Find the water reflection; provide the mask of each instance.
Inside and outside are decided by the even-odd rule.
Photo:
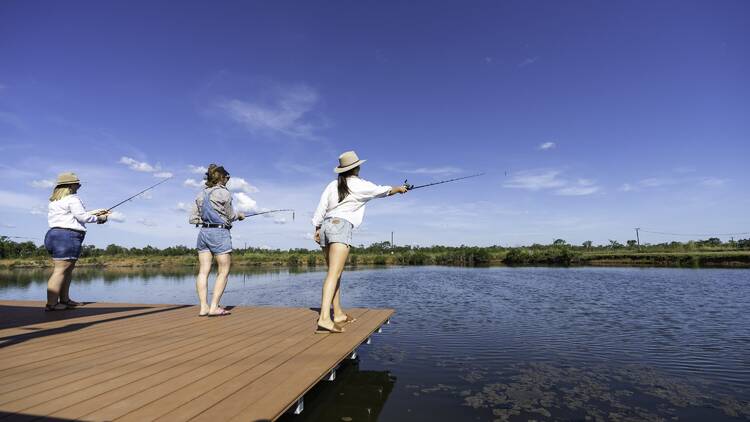
[[[345,360],[337,370],[335,380],[331,382],[325,381],[320,383],[305,395],[304,411],[301,415],[286,414],[278,420],[283,422],[324,421],[377,421],[380,414],[396,382],[396,377],[387,371],[360,370],[358,360]]]
[[[306,398],[306,412],[297,420],[370,420],[407,421],[464,420],[516,421],[583,420],[656,420],[733,421],[750,419],[750,279],[750,270],[607,268],[510,268],[380,267],[346,271],[341,287],[345,306],[396,309],[395,317],[370,346],[360,347],[359,377],[371,371],[385,394],[374,404],[363,398],[340,407],[357,389],[344,384],[346,367],[341,370],[338,383],[323,383],[315,391],[320,399]],[[194,267],[167,269],[81,269],[71,289],[76,300],[104,302],[195,304]],[[225,305],[313,307],[319,305],[323,268],[234,268],[223,301]],[[0,272],[0,299],[37,300],[45,298],[46,270]]]
[[[97,267],[78,267],[74,273],[74,283],[86,283],[101,280],[108,283],[131,280],[148,281],[159,279],[182,281],[187,278],[194,277],[197,271],[197,267],[183,267],[109,267],[105,268]],[[26,269],[0,270],[0,289],[8,287],[26,287],[33,284],[46,284],[52,268],[31,268]],[[232,279],[245,281],[249,277],[264,275],[280,275],[299,274],[311,272],[322,271],[322,268],[310,267],[286,268],[262,267],[232,267]],[[211,276],[215,276],[215,269]]]

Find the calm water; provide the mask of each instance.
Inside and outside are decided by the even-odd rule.
[[[346,306],[395,308],[397,314],[371,344],[360,347],[360,360],[343,367],[334,383],[322,383],[307,397],[305,414],[288,420],[381,420],[385,421],[484,420],[648,420],[750,420],[750,270],[591,268],[480,268],[409,267],[346,271],[343,282],[343,297]],[[80,272],[71,290],[76,300],[142,303],[195,303],[193,270],[171,272]],[[223,301],[224,305],[274,305],[304,307],[318,306],[322,271],[233,273]],[[0,272],[0,299],[41,299],[45,296],[46,272]]]

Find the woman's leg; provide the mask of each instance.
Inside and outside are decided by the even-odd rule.
[[[320,314],[318,322],[319,326],[329,329],[333,328],[334,324],[330,314],[330,310],[337,285],[339,281],[344,268],[349,251],[349,246],[343,243],[333,243],[328,245],[327,249],[328,263],[328,272],[322,288],[322,296]]]
[[[200,308],[199,315],[206,315],[209,311],[209,307],[207,299],[208,276],[211,270],[213,256],[210,251],[198,252],[199,264],[199,270],[196,281],[196,289],[200,304]]]
[[[338,323],[346,321],[347,317],[341,305],[340,298],[340,292],[341,276],[339,276],[335,288],[333,299],[333,318],[334,322]],[[328,248],[324,249],[326,264],[329,265]]]
[[[74,261],[53,260],[54,266],[53,271],[48,281],[47,296],[47,305],[52,306],[56,305],[60,297],[62,287],[65,279],[65,275],[67,268],[74,264]]]
[[[71,261],[66,261],[70,263],[70,264],[66,269],[64,273],[64,279],[61,287],[60,296],[60,302],[65,303],[70,302],[69,291],[70,286],[72,279],[72,274],[76,264],[76,260]]]
[[[218,266],[217,276],[209,311],[210,314],[220,313],[219,304],[225,289],[231,265],[231,253],[226,253],[224,254],[216,255],[216,258]]]

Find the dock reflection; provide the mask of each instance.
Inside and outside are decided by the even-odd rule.
[[[320,421],[376,421],[395,385],[396,379],[389,371],[359,370],[359,360],[345,360],[336,372],[336,379],[332,381],[322,381],[306,394],[304,400],[304,410],[300,415],[295,415],[289,412],[277,420],[287,422]]]

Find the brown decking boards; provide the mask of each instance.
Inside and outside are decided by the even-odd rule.
[[[90,304],[80,309],[44,313],[42,302],[0,301],[0,421],[32,420],[42,417],[51,420],[217,420],[275,420],[347,357],[391,316],[393,310],[349,309],[358,320],[347,325],[344,334],[314,334],[317,311],[304,308],[233,308],[230,316],[214,318],[197,317],[198,307],[174,305]]]

